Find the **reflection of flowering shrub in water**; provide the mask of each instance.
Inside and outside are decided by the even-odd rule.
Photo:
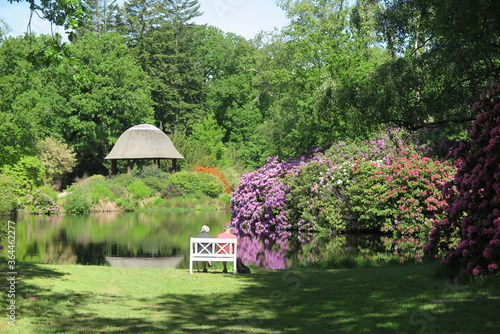
[[[239,242],[238,251],[238,256],[242,259],[245,264],[254,264],[260,268],[271,269],[285,269],[298,264],[303,264],[315,261],[320,248],[316,247],[316,242],[317,236],[313,234],[290,234],[278,236],[271,233],[245,233],[239,230],[238,237]]]
[[[238,250],[238,256],[242,259],[245,264],[255,264],[261,268],[270,269],[283,269],[287,268],[286,263],[286,252],[288,248],[288,243],[286,238],[273,238],[268,235],[263,234],[257,235],[246,234],[238,236],[239,243]]]
[[[332,236],[325,236],[317,234],[295,234],[284,237],[275,237],[271,234],[247,234],[238,234],[239,243],[238,254],[245,264],[252,264],[265,269],[285,269],[295,266],[321,266],[327,268],[340,268],[370,266],[393,263],[422,262],[423,250],[423,240],[412,237],[395,238],[378,234],[347,234]]]

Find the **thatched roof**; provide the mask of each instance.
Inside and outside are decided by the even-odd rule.
[[[142,124],[130,128],[121,135],[112,149],[105,159],[185,159],[174,146],[170,138],[163,132],[155,126],[147,124]]]

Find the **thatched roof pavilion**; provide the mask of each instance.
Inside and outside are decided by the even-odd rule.
[[[130,160],[151,159],[157,160],[162,159],[173,159],[173,170],[175,170],[175,165],[176,159],[185,159],[177,150],[168,136],[162,131],[153,125],[147,124],[140,124],[126,130],[118,139],[111,151],[104,159],[113,160],[112,174],[116,174],[116,160],[128,160],[127,172],[130,172]]]

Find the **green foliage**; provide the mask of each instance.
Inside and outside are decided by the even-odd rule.
[[[140,179],[134,181],[127,186],[127,190],[132,193],[133,197],[137,200],[142,199],[148,197],[152,194],[152,190],[141,180]]]
[[[0,215],[9,215],[15,213],[18,207],[18,186],[14,177],[8,174],[4,173],[0,173]]]
[[[137,209],[137,202],[127,197],[123,198],[118,198],[115,203],[125,211],[135,211],[133,210]]]
[[[182,171],[174,174],[169,178],[169,183],[175,186],[181,190],[185,195],[202,196],[216,197],[223,193],[225,188],[223,182],[217,177],[213,175],[205,173],[201,173],[191,172]]]
[[[63,205],[65,212],[70,213],[78,214],[79,213],[85,213],[89,212],[92,206],[92,202],[89,193],[85,191],[82,187],[76,187],[66,196],[66,200]]]
[[[164,174],[166,175],[163,177],[157,177],[153,176],[147,177],[142,179],[145,184],[153,190],[157,192],[163,190],[168,184],[168,177],[164,177],[168,174]]]
[[[45,174],[45,167],[42,161],[35,157],[31,156],[23,156],[13,167],[5,166],[3,168],[3,173],[10,175],[17,185],[19,195],[25,194],[29,192],[33,189],[42,185]]]
[[[46,185],[45,185],[36,190],[40,190],[43,193],[47,195],[55,201],[57,201],[58,197],[58,192],[53,189],[50,187]]]
[[[141,168],[140,174],[141,178],[146,178],[151,177],[162,178],[162,177],[166,178],[168,177],[166,173],[161,170],[158,166],[154,165],[148,165]]]
[[[99,200],[108,201],[112,201],[116,198],[112,190],[107,186],[103,184],[99,184],[92,187],[91,193],[91,197],[92,203],[96,204]]]
[[[123,187],[126,187],[135,180],[134,176],[130,174],[119,174],[121,175],[117,175],[111,178],[111,182],[114,184],[116,184]]]
[[[108,182],[107,186],[112,192],[115,198],[119,198],[123,197],[127,194],[127,190],[126,187],[123,186],[118,184],[115,184]]]
[[[184,193],[179,187],[173,184],[169,184],[166,188],[161,191],[161,197],[166,199],[178,197],[181,197]]]
[[[67,89],[62,92],[66,100],[66,106],[61,112],[60,126],[64,131],[62,135],[66,142],[74,148],[79,157],[76,172],[81,175],[85,172],[90,174],[103,173],[108,171],[104,164],[104,158],[109,152],[112,146],[121,133],[132,126],[143,123],[151,123],[153,112],[149,85],[147,76],[133,58],[122,37],[115,33],[99,34],[87,33],[69,45],[71,55],[80,66],[77,72],[69,66],[61,69],[66,75],[64,85]]]
[[[46,137],[45,139],[37,143],[38,155],[39,159],[43,162],[46,168],[46,173],[44,177],[44,182],[51,182],[61,178],[63,174],[71,172],[76,163],[76,153],[74,153],[73,149],[63,142],[57,139],[50,137]]]

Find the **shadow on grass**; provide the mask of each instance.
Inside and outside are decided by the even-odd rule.
[[[39,302],[25,305],[25,313],[44,329],[41,333],[119,332],[124,333],[339,333],[454,333],[499,332],[500,328],[497,312],[500,302],[499,288],[482,290],[435,278],[430,265],[404,265],[372,268],[341,270],[286,270],[276,271],[256,270],[250,275],[217,274],[225,284],[236,284],[243,287],[238,293],[227,293],[223,291],[211,294],[186,294],[172,293],[157,295],[152,294],[151,298],[130,298],[84,291],[50,294],[46,291],[36,291],[35,287],[27,285],[21,287],[41,297]],[[64,274],[34,266],[24,271],[30,275],[59,279],[63,278]],[[123,306],[127,311],[113,314],[95,312],[95,304],[110,304]],[[179,282],[194,277],[183,274],[179,276]],[[194,280],[189,284],[202,283],[204,280]]]
[[[478,294],[466,286],[433,278],[431,268],[423,265],[409,265],[378,268],[329,271],[304,270],[260,271],[247,276],[239,276],[234,279],[251,283],[241,293],[227,295],[222,292],[209,298],[205,296],[168,294],[160,297],[160,302],[151,304],[152,312],[172,315],[158,327],[168,333],[447,333],[474,333],[484,329],[490,332],[500,332],[500,322],[496,315],[500,300],[500,293],[493,297]]]

